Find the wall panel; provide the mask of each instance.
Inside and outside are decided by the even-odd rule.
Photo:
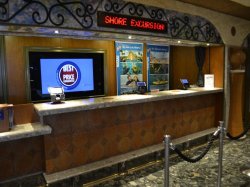
[[[216,87],[223,87],[224,85],[224,51],[224,47],[222,46],[218,47],[210,47],[210,73],[215,75],[215,81],[214,83]]]
[[[180,78],[187,78],[190,82],[190,84],[195,84],[197,80],[198,69],[195,62],[195,51],[193,47],[173,46],[172,45],[171,52],[171,59],[170,57],[171,64],[170,68],[172,79],[173,83],[172,81],[171,89],[183,88],[180,82]]]
[[[185,78],[189,79],[191,85],[192,84],[196,84],[197,80],[198,70],[198,68],[195,61],[195,51],[194,47],[172,46],[171,51],[171,67],[170,67],[172,79],[172,84],[171,88],[173,89],[182,88],[179,78]],[[203,74],[210,74],[208,73],[214,74],[215,78],[215,87],[223,87],[224,67],[224,48],[225,47],[222,46],[218,47],[212,47],[206,48],[206,53],[205,62],[203,68]]]

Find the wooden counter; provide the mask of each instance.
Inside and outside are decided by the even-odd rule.
[[[177,138],[218,126],[218,121],[222,119],[223,89],[219,88],[210,89],[198,88],[193,88],[189,90],[177,90],[165,91],[143,95],[127,95],[95,98],[67,101],[64,103],[55,105],[48,103],[35,104],[35,108],[44,124],[49,125],[52,129],[52,134],[44,136],[45,166],[45,172],[49,174],[73,168],[105,159],[114,156],[123,154],[149,146],[161,143],[165,134],[169,134],[173,139]]]

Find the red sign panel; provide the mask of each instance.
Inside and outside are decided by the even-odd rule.
[[[154,32],[163,33],[167,33],[167,22],[149,19],[147,18],[143,18],[131,16],[117,14],[111,13],[102,12],[98,11],[97,25],[103,27],[117,28],[133,30],[140,31]]]

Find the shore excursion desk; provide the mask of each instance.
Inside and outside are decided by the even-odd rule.
[[[165,134],[169,134],[173,139],[218,126],[218,120],[221,120],[222,114],[223,89],[219,88],[206,89],[204,88],[193,88],[188,90],[174,90],[164,91],[142,95],[130,95],[112,96],[66,101],[61,104],[42,103],[34,105],[42,123],[48,125],[52,128],[52,133],[44,137],[45,163],[45,173],[50,174],[65,170],[125,153],[156,144],[161,143]]]

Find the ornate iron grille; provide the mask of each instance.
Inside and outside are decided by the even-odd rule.
[[[100,28],[96,25],[97,19],[97,11],[102,11],[147,18],[155,20],[159,20],[167,22],[169,31],[167,34],[157,36],[180,39],[216,43],[222,43],[221,37],[215,27],[208,21],[200,17],[181,13],[169,10],[147,6],[130,2],[125,2],[121,0],[83,0],[79,1],[75,0],[52,0],[48,1],[36,0],[17,0],[13,1],[5,0],[0,1],[0,23],[7,25],[23,25],[27,26],[54,27],[60,27],[68,29],[73,29],[80,30],[78,29],[105,31],[107,28]],[[120,32],[116,28],[115,32]],[[152,33],[153,37],[156,34]]]

